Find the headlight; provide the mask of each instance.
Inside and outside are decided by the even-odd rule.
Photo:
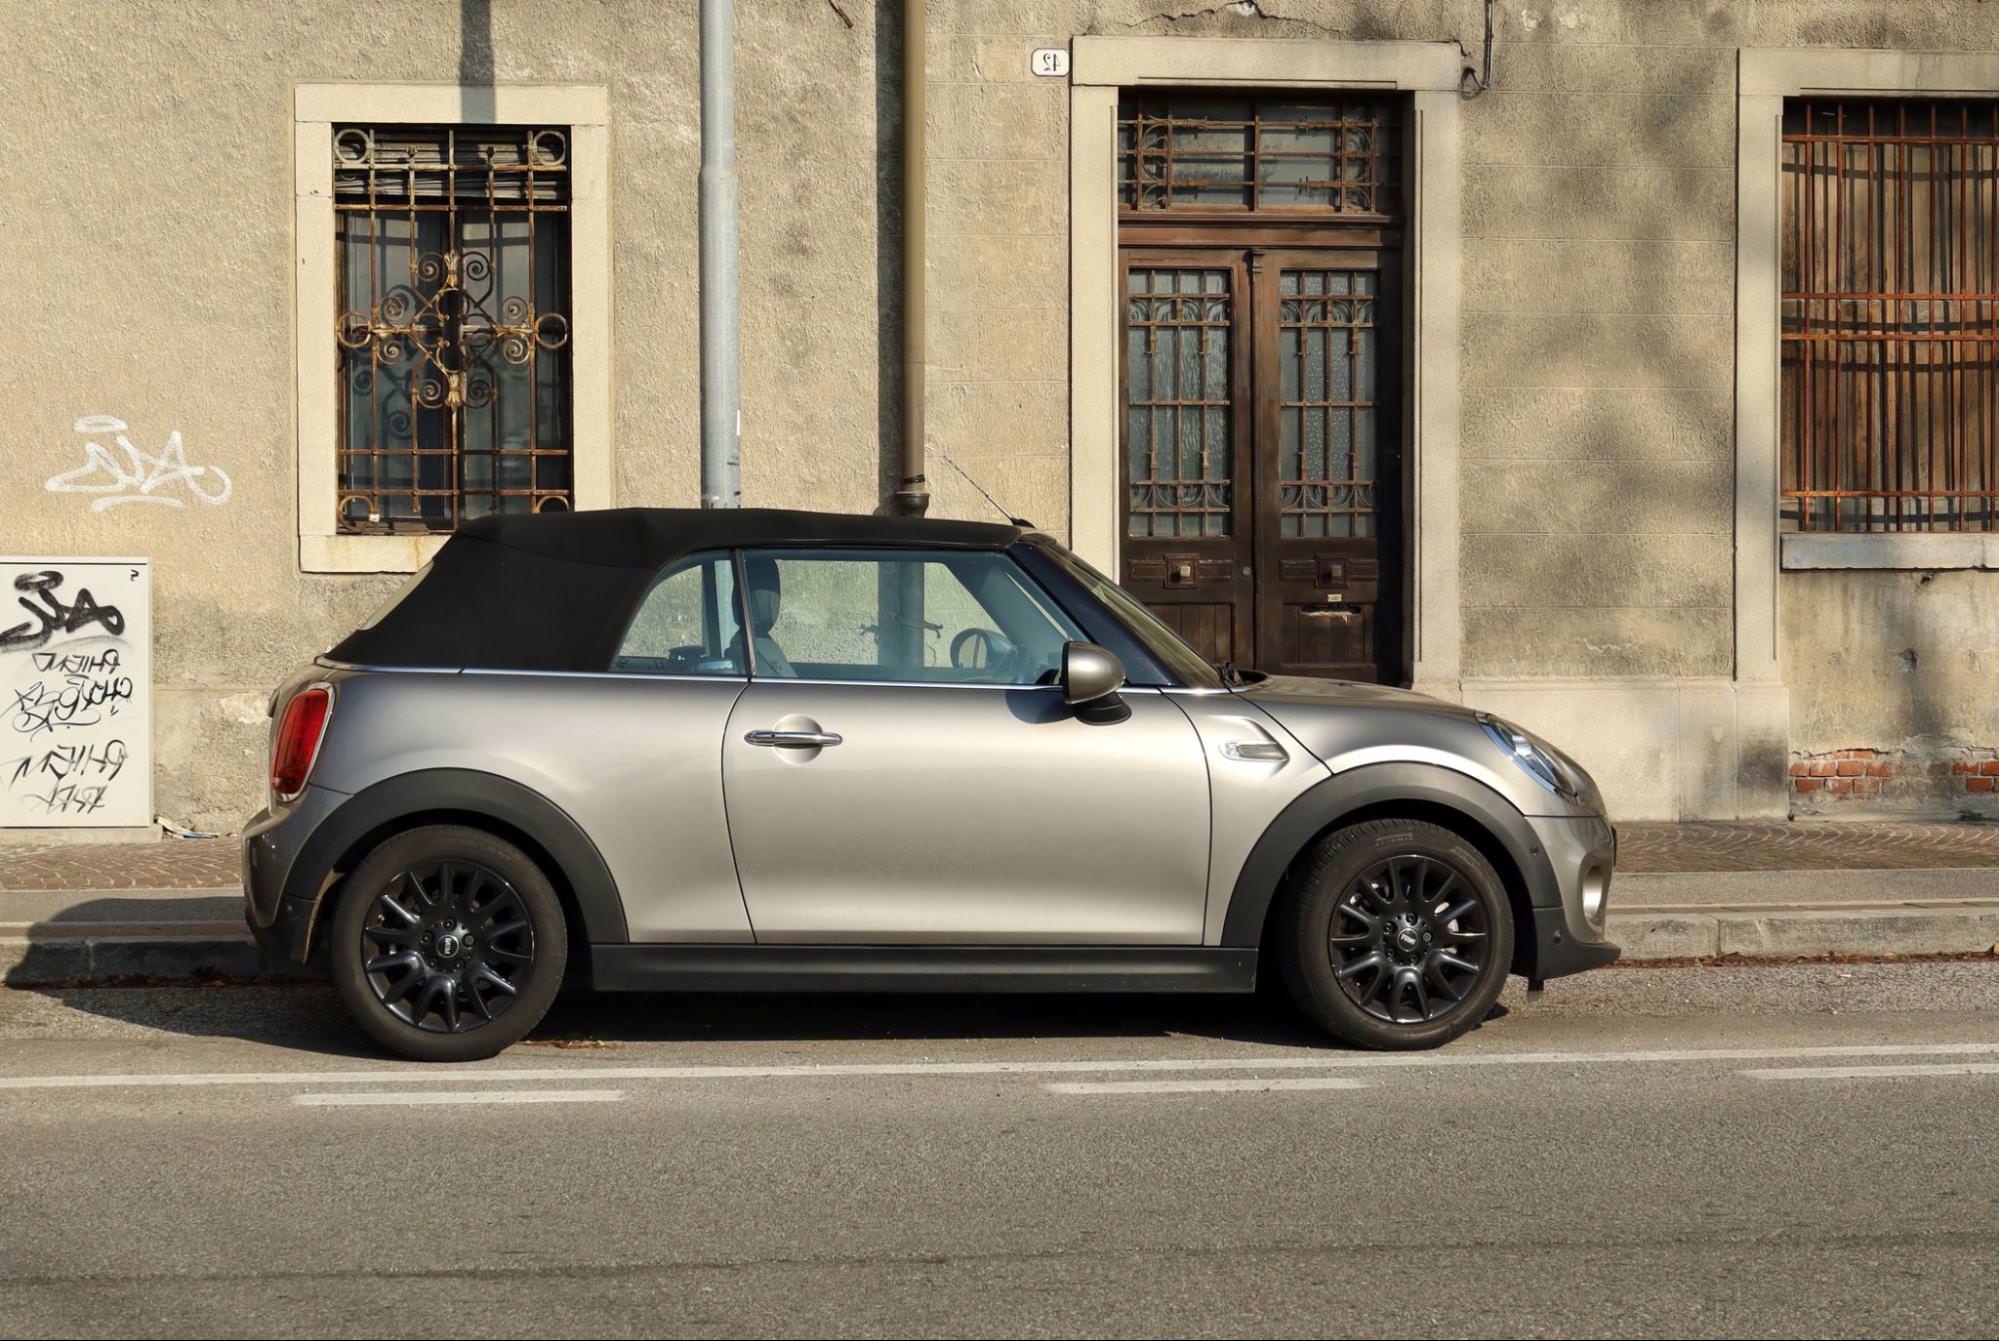
[[[1574,800],[1578,795],[1578,788],[1551,748],[1546,746],[1523,730],[1488,714],[1480,713],[1477,718],[1488,736],[1540,785],[1552,792]]]

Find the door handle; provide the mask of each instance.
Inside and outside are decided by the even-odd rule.
[[[747,733],[744,740],[751,745],[782,748],[819,748],[842,744],[843,737],[835,733],[816,731],[761,729]]]

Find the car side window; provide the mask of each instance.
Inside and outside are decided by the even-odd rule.
[[[1084,636],[1005,554],[978,551],[854,550],[775,550],[747,551],[743,562],[756,677],[1027,686],[1054,682],[1064,643]]]
[[[682,560],[658,577],[639,603],[612,662],[611,670],[655,674],[741,676],[748,674],[734,566],[728,554],[708,554]]]

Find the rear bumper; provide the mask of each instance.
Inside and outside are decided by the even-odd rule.
[[[288,962],[304,963],[309,955],[313,926],[321,895],[320,881],[295,882],[294,877],[302,849],[328,816],[349,797],[323,788],[309,787],[296,802],[260,811],[245,823],[242,833],[242,862],[246,922],[253,937],[269,956]]]

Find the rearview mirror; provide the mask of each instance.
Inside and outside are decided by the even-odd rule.
[[[1116,656],[1102,646],[1080,641],[1070,641],[1063,646],[1060,681],[1065,703],[1071,706],[1081,706],[1097,702],[1114,694],[1125,683],[1125,670]]]

